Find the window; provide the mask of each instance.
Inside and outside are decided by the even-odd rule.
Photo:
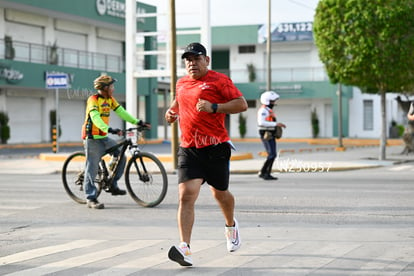
[[[364,100],[363,103],[363,130],[373,130],[373,100]]]
[[[238,50],[240,54],[247,53],[255,53],[255,45],[247,45],[243,46],[239,46],[238,49]]]

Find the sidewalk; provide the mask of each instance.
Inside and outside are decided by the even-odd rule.
[[[320,147],[292,149],[284,149],[279,151],[279,155],[273,166],[274,173],[301,172],[324,172],[350,170],[379,167],[414,161],[414,154],[401,154],[403,147],[402,143],[395,141],[389,144],[386,149],[386,160],[378,160],[380,152],[379,146],[374,144],[376,140],[361,140],[349,140],[344,142],[344,148],[339,149],[334,146],[335,139],[319,139],[318,142],[325,147]],[[0,158],[0,174],[51,174],[60,172],[64,161],[68,153],[42,153],[36,158]],[[259,152],[234,152],[230,166],[231,173],[236,174],[256,174],[263,164],[265,157]],[[169,154],[156,154],[163,163],[168,173],[174,173],[174,167],[172,163],[172,156]],[[308,144],[315,143],[315,139],[307,139]],[[326,147],[331,141],[334,141],[331,147]]]

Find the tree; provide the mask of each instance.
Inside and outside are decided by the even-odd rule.
[[[243,113],[239,113],[239,131],[241,138],[244,138],[246,134],[247,130],[246,119],[246,117],[241,114]]]
[[[316,109],[315,107],[311,113],[311,120],[312,132],[312,136],[313,138],[317,138],[319,134],[319,120],[317,114]]]
[[[8,139],[10,138],[10,126],[8,125],[9,119],[8,115],[4,112],[0,112],[0,141],[2,144],[6,144]]]
[[[385,93],[390,92],[399,92],[408,91],[413,87],[414,81],[414,16],[414,0],[321,0],[318,4],[314,20],[314,36],[321,60],[324,64],[331,82],[360,87],[362,92],[381,94],[381,123],[380,160],[385,160],[386,138],[387,131],[386,124],[386,114]]]

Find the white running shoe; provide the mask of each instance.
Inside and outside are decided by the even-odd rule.
[[[225,234],[227,241],[227,248],[229,252],[233,252],[240,248],[241,244],[241,240],[238,227],[238,223],[236,219],[234,219],[234,221],[235,225],[232,227],[225,227]]]
[[[169,259],[178,263],[182,266],[191,266],[193,265],[190,248],[188,244],[184,242],[182,242],[177,246],[172,246],[169,251],[168,254]]]

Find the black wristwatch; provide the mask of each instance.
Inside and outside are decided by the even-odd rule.
[[[211,107],[212,107],[213,111],[213,113],[216,113],[218,108],[218,104],[217,103],[213,103]]]

